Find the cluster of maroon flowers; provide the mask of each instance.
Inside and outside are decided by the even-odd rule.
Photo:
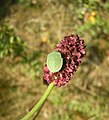
[[[74,73],[77,69],[80,63],[81,63],[81,59],[86,53],[86,48],[85,50],[86,46],[84,44],[84,40],[77,35],[71,35],[73,34],[66,36],[56,45],[54,50],[60,52],[62,56],[63,60],[63,64],[62,69],[58,72],[54,73],[50,72],[48,68],[47,69],[47,65],[44,66],[44,73],[43,75],[44,83],[51,84],[49,83],[54,82],[56,86],[60,87],[61,86],[65,85],[71,78]]]

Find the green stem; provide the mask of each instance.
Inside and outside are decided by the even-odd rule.
[[[30,111],[20,120],[27,120],[39,109],[47,98],[54,86],[54,82],[53,82],[50,84],[49,85],[47,89],[44,94],[38,102],[31,110],[32,111]]]

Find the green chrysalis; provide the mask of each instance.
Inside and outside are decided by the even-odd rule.
[[[57,72],[62,68],[63,62],[63,58],[61,57],[61,53],[56,51],[52,51],[54,52],[49,53],[47,57],[47,66],[51,73],[52,72],[54,73]]]

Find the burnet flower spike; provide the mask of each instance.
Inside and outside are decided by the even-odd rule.
[[[84,56],[86,53],[86,46],[84,44],[84,40],[80,37],[77,35],[69,34],[71,35],[66,36],[57,44],[52,52],[48,54],[46,63],[44,67],[44,71],[43,76],[44,83],[48,84],[48,87],[44,94],[35,106],[20,120],[28,120],[34,113],[39,111],[42,107],[44,103],[54,86],[60,87],[64,85],[68,82],[69,82],[71,78],[74,74],[74,73],[77,69],[81,62],[81,60]]]
[[[55,46],[54,51],[55,52],[53,52],[49,54],[48,53],[47,59],[47,63],[44,67],[44,73],[43,75],[44,83],[49,84],[52,82],[54,82],[56,87],[57,86],[60,87],[64,85],[68,82],[69,82],[69,81],[74,73],[77,69],[81,62],[81,60],[84,56],[86,53],[86,48],[85,50],[86,46],[84,44],[84,40],[77,35],[71,35],[73,34],[66,36]],[[54,68],[54,72],[53,70]]]

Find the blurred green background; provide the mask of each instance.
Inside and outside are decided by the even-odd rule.
[[[70,82],[63,87],[59,88],[55,87],[54,89],[48,98],[39,115],[37,118],[39,120],[109,120],[109,0],[4,0],[0,0],[0,120],[18,120],[24,116],[35,104],[46,90],[47,86],[43,84],[43,78],[42,80],[43,71],[43,67],[46,61],[46,57],[48,53],[52,51],[54,47],[64,36],[72,33],[77,34],[83,38],[87,47],[87,53],[85,57],[84,57],[80,66]],[[31,120],[35,120],[35,114]]]

